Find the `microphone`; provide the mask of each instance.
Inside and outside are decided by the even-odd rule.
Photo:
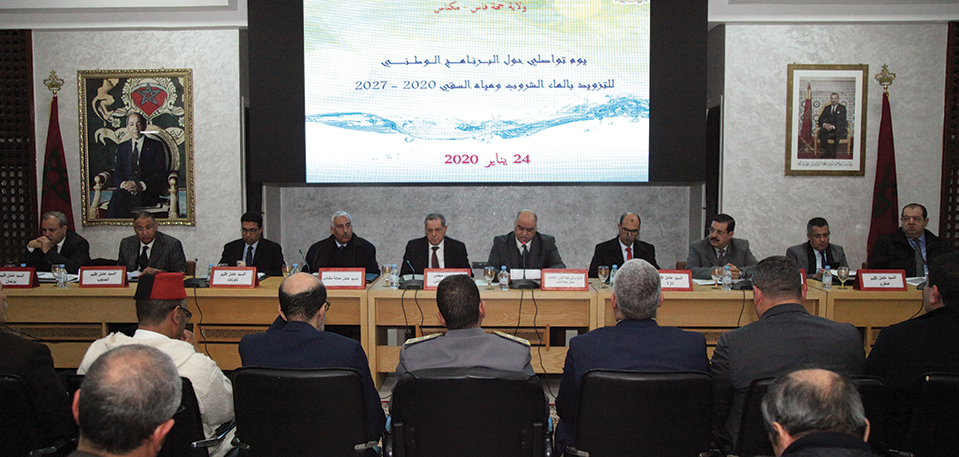
[[[197,277],[196,267],[197,268],[199,267],[198,262],[198,258],[194,258],[195,271],[193,277],[188,279],[184,279],[184,287],[195,288],[204,288],[209,286],[208,279],[204,279]]]
[[[399,286],[400,289],[418,290],[423,288],[423,280],[412,279],[415,277],[415,269],[412,265],[408,259],[405,259],[406,264],[410,267],[413,273],[411,279],[402,282]]]
[[[307,272],[309,272],[309,268],[307,260],[304,253],[302,249],[299,249],[298,252],[300,253],[304,263],[304,270],[305,268]]]

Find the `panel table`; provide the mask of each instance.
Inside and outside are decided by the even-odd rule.
[[[825,306],[821,315],[829,319],[839,322],[850,323],[864,330],[864,345],[867,352],[872,346],[881,328],[907,320],[923,313],[922,291],[909,284],[906,291],[863,291],[854,289],[849,283],[844,289],[835,284],[829,291],[823,291],[821,283],[810,279],[810,289],[816,288],[826,295]]]

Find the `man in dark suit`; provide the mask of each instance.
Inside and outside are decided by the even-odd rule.
[[[256,267],[258,272],[273,276],[281,276],[284,259],[281,246],[277,243],[263,238],[262,216],[256,212],[247,212],[241,216],[241,226],[242,238],[231,242],[225,245],[219,263],[231,266],[239,266]]]
[[[325,286],[315,277],[305,273],[297,273],[282,281],[279,290],[279,316],[266,332],[244,336],[239,345],[239,352],[243,366],[290,368],[351,368],[358,371],[363,381],[367,410],[369,440],[378,440],[384,429],[385,418],[378,393],[374,386],[367,358],[359,342],[337,334],[324,331],[326,313],[331,305],[328,301]]]
[[[69,274],[77,274],[81,266],[90,265],[89,244],[83,237],[68,229],[66,216],[62,213],[57,211],[51,211],[44,214],[41,221],[41,236],[28,243],[22,260],[28,267],[32,267],[39,271],[50,272],[52,265],[64,264]]]
[[[28,340],[14,334],[0,330],[0,373],[19,376],[24,381],[37,416],[43,426],[44,438],[49,444],[59,439],[69,439],[77,436],[77,428],[71,414],[69,397],[57,377],[49,348],[44,344]],[[6,324],[6,297],[0,283],[0,325]]]
[[[755,310],[759,320],[738,329],[723,333],[716,346],[710,367],[710,374],[714,381],[715,395],[714,432],[721,446],[728,449],[736,444],[745,398],[750,382],[760,378],[777,376],[802,368],[822,368],[848,376],[863,374],[865,359],[863,343],[858,331],[853,325],[836,322],[810,314],[805,308],[806,285],[802,282],[797,265],[785,256],[772,256],[758,263],[752,279]]]
[[[445,217],[439,213],[430,213],[425,220],[425,237],[412,240],[407,243],[400,275],[413,274],[422,274],[426,268],[471,268],[467,255],[465,244],[459,241],[445,236],[447,229]]]
[[[747,276],[757,264],[757,260],[749,249],[749,242],[744,239],[734,239],[735,221],[732,217],[726,214],[718,214],[712,219],[707,238],[690,244],[686,268],[692,271],[694,279],[711,279],[711,267],[729,265],[734,279]]]
[[[808,277],[821,280],[825,267],[829,266],[834,270],[841,266],[849,267],[843,249],[840,245],[830,244],[830,235],[828,223],[824,218],[816,217],[807,222],[807,242],[787,249],[786,256],[796,262],[799,268],[805,270]]]
[[[139,113],[131,113],[127,118],[127,129],[131,139],[118,145],[116,153],[116,162],[113,176],[114,188],[106,214],[107,218],[128,218],[134,209],[140,207],[151,207],[157,205],[169,186],[168,179],[169,174],[166,151],[162,142],[146,136],[146,121]]]
[[[878,239],[869,254],[868,263],[870,269],[904,269],[907,277],[920,277],[928,274],[928,263],[940,255],[950,251],[949,244],[927,230],[928,218],[927,210],[922,204],[912,203],[903,207],[901,214],[901,228]]]
[[[640,217],[634,213],[624,213],[621,217],[618,225],[619,235],[613,239],[596,245],[594,253],[588,271],[589,277],[598,277],[597,271],[599,266],[623,265],[626,261],[634,258],[643,259],[653,265],[656,269],[660,268],[655,259],[655,249],[653,245],[638,240],[641,223]]]
[[[611,299],[614,312],[618,321],[616,326],[598,328],[570,340],[556,403],[557,412],[561,419],[556,430],[556,453],[564,452],[567,445],[574,444],[579,385],[584,374],[591,369],[609,369],[647,371],[693,371],[706,372],[708,365],[705,337],[700,333],[681,330],[674,327],[659,326],[655,320],[658,308],[662,305],[661,280],[656,268],[643,259],[634,259],[625,262],[618,271]]]
[[[823,108],[818,118],[818,128],[819,150],[822,151],[821,158],[835,158],[838,144],[841,140],[846,138],[847,134],[847,111],[845,105],[839,104],[839,96],[837,92],[830,95],[830,104]],[[832,145],[827,141],[831,139],[833,140]]]
[[[351,216],[346,211],[338,211],[332,215],[331,236],[311,245],[306,256],[306,263],[303,270],[311,273],[316,272],[321,268],[340,267],[360,267],[365,268],[367,274],[379,274],[379,269],[376,259],[376,249],[374,245],[353,233]]]
[[[177,239],[157,231],[158,225],[152,214],[142,210],[135,216],[134,223],[135,235],[121,239],[118,256],[118,264],[126,267],[128,271],[139,271],[143,274],[150,274],[160,272],[185,272],[186,262],[181,242]]]
[[[922,374],[932,372],[959,373],[959,253],[951,252],[935,258],[931,262],[928,280],[922,290],[924,314],[909,320],[882,329],[871,350],[866,365],[866,374],[881,377],[889,390],[888,423],[883,428],[883,436],[894,444],[899,438],[897,431],[905,430],[909,410],[912,403],[911,389]]]
[[[488,261],[488,265],[498,268],[505,265],[509,269],[533,269],[566,268],[556,246],[554,237],[537,232],[537,217],[535,213],[529,210],[522,210],[517,214],[514,224],[514,232],[494,237],[493,244]]]

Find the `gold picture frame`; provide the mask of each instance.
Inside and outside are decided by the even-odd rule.
[[[785,171],[785,176],[865,176],[867,84],[868,65],[824,65],[788,64],[787,69],[787,105]]]
[[[196,226],[194,177],[192,69],[161,69],[157,70],[78,70],[78,93],[81,158],[81,201],[84,226],[111,225],[131,225],[134,212],[145,210],[153,213],[159,224]]]

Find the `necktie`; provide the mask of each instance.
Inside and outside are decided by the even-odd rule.
[[[148,246],[143,246],[141,253],[138,258],[138,267],[141,272],[147,268],[149,258],[147,254],[148,250]]]
[[[247,249],[246,253],[245,262],[247,266],[252,266],[253,262],[253,247],[251,244]]]
[[[437,252],[439,248],[438,246],[432,246],[431,264],[431,268],[435,269],[440,268],[439,263]]]
[[[719,252],[718,258],[719,262],[719,266],[723,266],[727,264],[726,259],[726,251],[727,250],[723,249]]]
[[[821,260],[821,267],[824,268],[827,266],[827,262],[826,255],[825,251],[822,251],[818,254],[820,254]]]
[[[916,276],[925,276],[925,262],[922,253],[919,238],[914,240],[910,240],[915,243],[911,243],[914,249],[915,255],[916,273],[915,271]]]
[[[529,252],[526,244],[525,243],[522,245],[523,249],[522,253],[523,261],[523,269],[526,269],[526,260],[528,253]]]
[[[627,261],[633,259],[632,253],[631,251],[631,247],[626,247],[626,259]]]

